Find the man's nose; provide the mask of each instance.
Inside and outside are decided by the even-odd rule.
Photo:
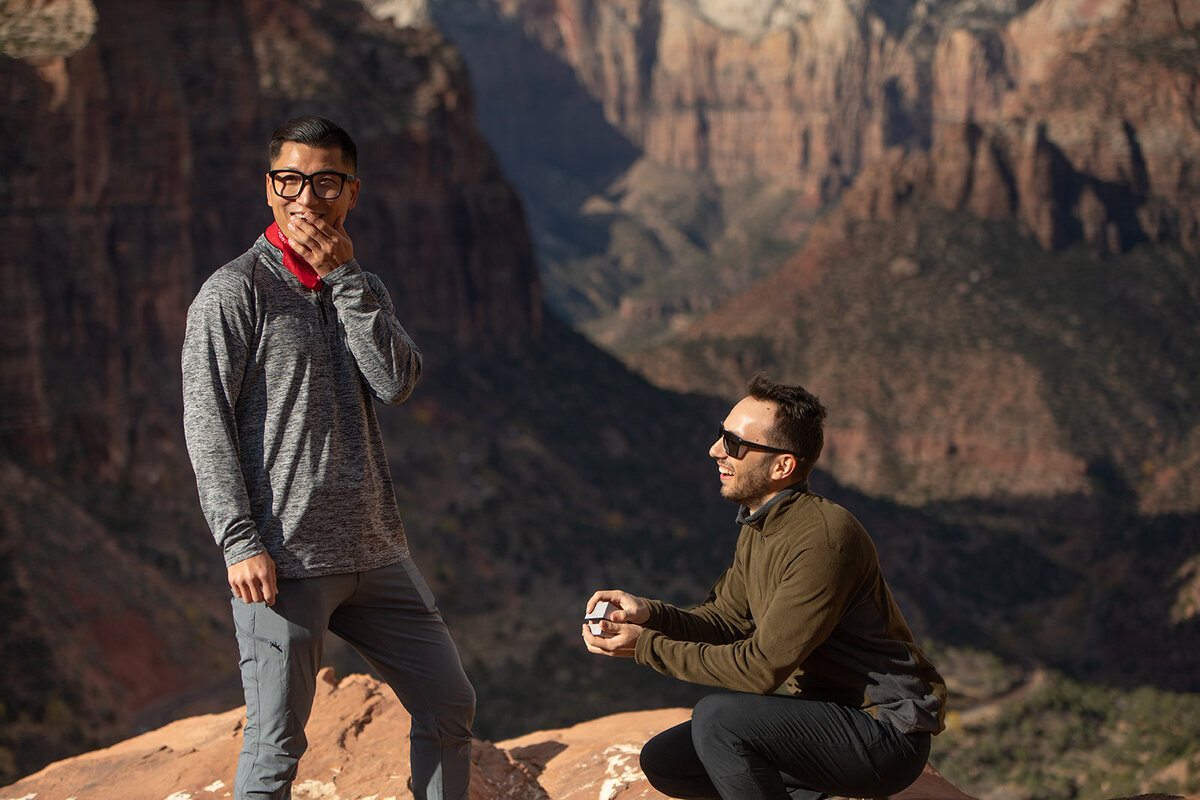
[[[312,181],[306,181],[302,187],[301,192],[293,199],[297,202],[306,206],[312,206],[320,199],[316,196]]]
[[[724,449],[722,438],[717,438],[708,451],[710,456],[714,458],[720,458],[727,454]]]

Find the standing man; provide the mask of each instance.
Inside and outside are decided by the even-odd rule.
[[[822,450],[825,409],[811,393],[758,376],[749,382],[747,395],[729,412],[709,453],[717,462],[722,496],[739,504],[741,532],[732,562],[701,605],[689,611],[617,590],[597,591],[586,604],[589,614],[600,600],[617,606],[599,637],[582,628],[586,647],[595,654],[629,657],[675,678],[731,690],[701,699],[690,721],[655,736],[642,748],[641,765],[653,787],[677,798],[764,798],[877,797],[901,791],[919,776],[927,760],[931,735],[942,730],[946,695],[945,683],[916,644],[883,577],[873,543],[859,522],[846,510],[809,490],[808,477]]]
[[[185,434],[204,512],[227,566],[248,716],[234,791],[236,800],[286,799],[307,743],[304,730],[311,708],[326,629],[349,642],[395,691],[412,717],[410,757],[415,798],[458,800],[467,797],[475,695],[430,591],[409,554],[372,398],[393,406],[409,397],[421,372],[422,355],[399,322],[381,280],[361,268],[343,222],[359,196],[356,147],[347,133],[329,120],[308,115],[285,122],[271,137],[264,189],[275,220],[247,251],[209,277],[189,309],[182,361]]]

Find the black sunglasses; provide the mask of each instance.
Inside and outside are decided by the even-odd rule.
[[[790,454],[795,455],[792,451],[746,440],[727,430],[720,424],[719,432],[725,452],[730,457],[737,460],[744,458],[747,450],[754,449],[781,454]]]

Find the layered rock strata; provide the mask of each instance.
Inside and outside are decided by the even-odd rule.
[[[203,278],[248,247],[271,220],[264,198],[265,142],[276,124],[297,113],[320,113],[341,122],[357,139],[363,191],[347,226],[360,261],[388,284],[402,320],[422,345],[470,347],[483,352],[520,351],[541,329],[540,287],[520,203],[475,126],[468,82],[459,54],[430,26],[400,30],[347,0],[294,3],[271,0],[160,3],[144,0],[5,2],[0,27],[0,210],[0,507],[0,569],[7,620],[0,628],[0,774],[110,738],[168,698],[203,691],[237,662],[206,638],[219,629],[228,648],[216,555],[200,515],[182,437],[179,359],[186,309]]]
[[[725,186],[749,180],[790,186],[814,210],[834,201],[862,169],[893,147],[932,151],[943,166],[941,201],[985,216],[1020,220],[1046,249],[1085,240],[1106,251],[1122,251],[1141,241],[1174,241],[1200,253],[1200,186],[1196,164],[1200,137],[1196,117],[1199,12],[1192,5],[1162,0],[1148,2],[1047,0],[1031,4],[944,2],[723,3],[718,0],[555,0],[444,0],[439,17],[481,63],[489,60],[487,38],[471,34],[481,7],[522,28],[526,37],[565,63],[588,94],[601,105],[604,119],[651,160],[687,171],[702,172]],[[538,112],[538,98],[511,97],[514,113]]]

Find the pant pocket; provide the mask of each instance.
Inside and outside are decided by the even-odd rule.
[[[425,607],[428,611],[436,613],[438,610],[436,606],[436,599],[424,579],[415,563],[410,557],[403,561],[403,567],[411,583]]]
[[[240,648],[242,638],[267,645],[282,654],[283,646],[277,641],[261,635],[255,632],[257,618],[255,604],[248,604],[236,597],[231,600],[236,635],[239,641]],[[245,651],[241,654],[245,657]]]

